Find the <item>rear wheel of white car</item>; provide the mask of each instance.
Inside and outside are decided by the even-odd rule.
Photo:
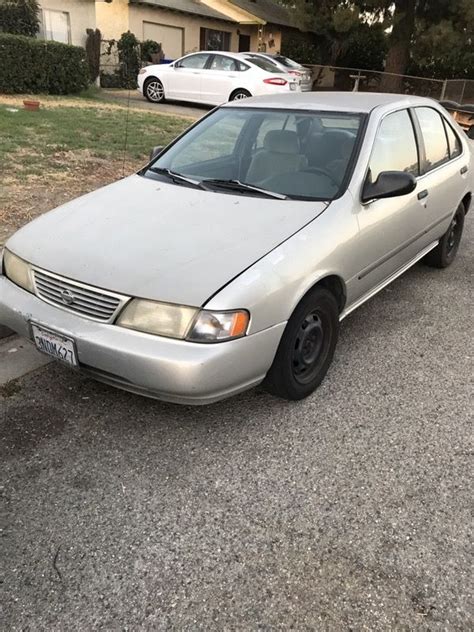
[[[252,95],[247,90],[243,89],[237,89],[230,95],[229,100],[230,101],[245,99],[250,97]]]
[[[159,103],[164,101],[165,96],[163,84],[156,78],[153,77],[146,80],[143,91],[145,96],[148,101],[155,103]]]
[[[439,268],[447,268],[454,260],[458,250],[462,235],[464,223],[465,212],[464,205],[461,203],[458,207],[448,229],[439,242],[437,246],[426,255],[425,262],[429,265]]]
[[[323,287],[316,287],[305,296],[294,311],[285,329],[273,363],[263,383],[264,388],[272,394],[290,400],[303,399],[312,393],[323,380],[332,361],[338,337],[339,327],[339,312],[337,302],[333,294]]]

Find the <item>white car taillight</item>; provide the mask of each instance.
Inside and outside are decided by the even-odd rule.
[[[286,80],[282,78],[272,77],[273,78],[268,78],[263,80],[264,83],[272,85],[278,85],[282,86],[287,84]]]
[[[303,75],[304,74],[298,71],[292,70],[287,73],[294,76],[298,76],[298,77]]]

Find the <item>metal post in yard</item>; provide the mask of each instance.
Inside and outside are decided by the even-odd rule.
[[[446,91],[447,85],[447,80],[446,78],[443,82],[442,89],[441,93],[440,100],[444,100],[445,98]]]
[[[357,75],[349,75],[350,78],[355,80],[353,90],[351,91],[356,92],[360,91],[359,90],[359,84],[361,79],[365,79],[366,77],[367,76],[362,76],[360,70],[359,70]]]

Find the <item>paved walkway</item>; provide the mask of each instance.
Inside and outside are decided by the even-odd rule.
[[[103,89],[102,91],[105,97],[124,104],[130,103],[133,107],[165,114],[197,119],[205,115],[213,106],[191,104],[166,102],[162,104],[154,104],[149,102],[136,90],[108,89]]]

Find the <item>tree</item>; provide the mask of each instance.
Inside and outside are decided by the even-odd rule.
[[[418,21],[416,37],[412,47],[412,56],[409,67],[410,72],[439,79],[456,78],[474,79],[474,2],[470,0],[453,0],[438,22],[431,24],[422,18]]]
[[[101,33],[99,29],[88,29],[86,31],[87,37],[85,46],[87,62],[88,64],[91,82],[94,83],[97,79],[99,75],[100,69],[101,38]]]
[[[366,23],[361,23],[358,28],[353,30],[348,39],[345,49],[338,58],[337,64],[343,67],[350,68],[357,68],[369,70],[380,71],[384,70],[384,63],[387,51],[388,39],[381,24],[369,25]]]
[[[402,76],[412,63],[411,53],[415,50],[422,51],[425,57],[432,59],[426,66],[434,68],[441,49],[446,56],[448,68],[466,67],[466,73],[472,72],[472,49],[474,37],[474,0],[342,0],[280,0],[286,4],[294,7],[294,16],[301,29],[310,30],[332,42],[330,49],[338,51],[336,59],[341,56],[351,36],[357,29],[357,23],[366,22],[372,29],[378,24],[389,30],[388,47],[384,68],[387,73],[382,80],[381,90],[395,92],[402,89]],[[347,28],[349,22],[340,20],[341,16],[353,15],[352,24]],[[435,42],[442,46],[437,50]]]
[[[0,30],[6,33],[30,36],[35,36],[39,29],[39,6],[37,0],[0,0]]]
[[[357,29],[361,22],[359,10],[355,4],[346,0],[339,2],[332,0],[281,0],[291,7],[295,15],[295,20],[302,30],[313,33],[319,45],[322,63],[334,65],[347,48],[350,35]]]

